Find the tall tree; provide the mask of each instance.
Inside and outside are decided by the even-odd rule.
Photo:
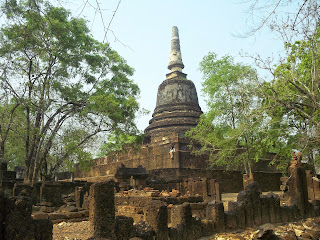
[[[276,0],[268,1],[254,0],[249,2],[250,6],[249,11],[251,12],[250,17],[252,19],[251,30],[243,35],[246,37],[253,35],[258,31],[264,28],[268,28],[278,37],[283,40],[285,46],[278,63],[263,58],[258,55],[253,57],[258,66],[269,71],[274,79],[270,82],[266,82],[260,89],[265,99],[264,105],[274,124],[279,125],[282,129],[286,129],[286,133],[282,132],[282,140],[285,140],[292,149],[296,149],[303,152],[311,164],[315,166],[315,162],[319,157],[318,141],[319,135],[317,120],[319,94],[318,87],[319,76],[318,72],[319,64],[319,36],[320,2],[317,0],[300,0],[296,1],[284,0]]]
[[[295,148],[303,152],[305,156],[308,156],[310,163],[315,164],[315,157],[319,159],[320,129],[319,121],[320,117],[320,76],[319,72],[320,62],[320,48],[319,44],[320,36],[320,30],[318,27],[315,34],[310,35],[308,39],[285,44],[285,48],[287,52],[287,58],[282,61],[273,72],[275,78],[270,82],[264,84],[264,95],[266,99],[266,104],[268,104],[272,112],[271,117],[275,112],[281,122],[288,122],[287,131],[292,133],[295,137]]]
[[[260,104],[260,100],[255,93],[257,84],[257,74],[255,70],[249,66],[234,62],[232,56],[224,56],[218,59],[216,54],[210,53],[205,56],[200,64],[200,70],[203,74],[203,90],[208,98],[207,102],[209,111],[201,116],[201,120],[197,127],[188,132],[188,136],[201,144],[202,146],[198,153],[209,152],[212,163],[218,165],[224,165],[233,168],[240,166],[248,173],[251,171],[250,165],[256,156],[257,150],[255,144],[258,135],[256,130],[261,125],[262,121],[261,116],[254,111]]]
[[[29,2],[9,0],[1,7],[7,18],[7,22],[3,24],[0,33],[0,77],[1,85],[10,92],[10,96],[23,107],[25,119],[25,132],[24,136],[25,150],[25,181],[35,181],[39,175],[40,170],[46,163],[53,150],[53,145],[64,130],[65,125],[72,126],[73,130],[80,129],[85,129],[86,134],[79,134],[79,138],[73,146],[68,148],[69,156],[71,150],[75,151],[93,137],[103,132],[120,131],[135,131],[134,117],[139,106],[136,99],[139,92],[138,86],[128,78],[133,74],[133,70],[126,63],[108,44],[103,44],[92,38],[84,20],[80,18],[73,18],[67,10],[53,6],[48,2],[33,4]]]

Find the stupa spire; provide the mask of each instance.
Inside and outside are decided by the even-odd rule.
[[[168,69],[172,71],[171,72],[177,71],[182,72],[183,67],[184,69],[184,64],[183,64],[181,55],[180,44],[178,29],[176,26],[173,26],[172,29],[171,49],[169,60]]]

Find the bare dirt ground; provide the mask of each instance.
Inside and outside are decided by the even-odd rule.
[[[258,230],[264,228],[269,229],[273,229],[275,234],[280,237],[285,236],[289,232],[293,233],[300,238],[297,239],[315,239],[310,237],[308,238],[307,235],[313,232],[320,232],[320,218],[309,219],[293,223],[281,224],[267,224],[263,225],[258,228],[248,228],[245,230],[225,233],[215,234],[209,237],[200,238],[203,240],[249,240],[253,239],[255,235],[260,231]],[[68,223],[64,222],[54,225],[53,236],[53,240],[86,240],[91,236],[88,229],[89,225],[89,221],[85,221],[81,222]]]
[[[89,222],[87,221],[84,221],[80,222],[62,222],[58,224],[54,224],[53,229],[53,240],[85,240],[92,236],[91,235],[89,229]]]

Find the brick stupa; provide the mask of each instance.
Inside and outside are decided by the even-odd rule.
[[[192,81],[191,81],[186,78],[187,74],[183,73],[182,70],[184,66],[181,55],[179,35],[178,33],[178,29],[175,25],[172,29],[171,49],[168,68],[171,72],[166,75],[166,79],[161,83],[158,89],[156,107],[148,126],[145,130],[145,133],[151,136],[151,142],[154,137],[166,136],[170,133],[176,133],[183,134],[192,127],[196,126],[202,113],[201,109],[198,102],[197,92],[195,86]]]

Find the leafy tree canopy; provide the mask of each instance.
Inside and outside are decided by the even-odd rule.
[[[265,105],[269,107],[270,111],[270,116],[282,123],[286,122],[287,126],[287,130],[294,138],[293,148],[297,149],[302,152],[308,157],[312,164],[319,158],[320,128],[319,124],[320,114],[320,88],[319,90],[320,82],[319,74],[320,60],[320,52],[319,43],[320,31],[318,27],[314,34],[303,40],[285,44],[285,48],[287,52],[287,58],[282,61],[276,68],[274,72],[274,80],[264,85]]]
[[[72,17],[66,9],[52,6],[49,2],[20,1],[8,0],[3,4],[1,9],[6,18],[6,22],[1,25],[0,34],[0,69],[1,99],[11,99],[21,107],[23,119],[22,125],[23,131],[21,135],[24,143],[26,175],[26,181],[35,181],[44,166],[48,166],[48,161],[52,159],[56,150],[62,151],[59,155],[63,158],[56,162],[59,166],[64,159],[79,161],[79,148],[88,153],[88,148],[84,146],[89,143],[92,138],[100,134],[115,131],[134,132],[136,128],[134,122],[135,115],[139,108],[136,99],[139,93],[139,87],[128,78],[133,75],[133,69],[107,44],[99,42],[92,37],[84,19]],[[90,155],[83,153],[82,157]]]
[[[209,109],[207,113],[203,114],[197,127],[189,131],[187,135],[203,146],[195,152],[199,154],[209,153],[212,165],[225,166],[229,169],[236,168],[244,169],[248,174],[251,170],[251,164],[263,158],[270,152],[282,153],[285,157],[289,154],[286,142],[280,141],[279,129],[275,129],[275,125],[269,121],[270,119],[266,113],[262,106],[262,99],[259,94],[259,82],[256,70],[249,66],[239,63],[235,63],[233,58],[227,55],[220,58],[214,53],[210,53],[200,62],[200,71],[204,74],[203,91],[208,98],[207,102]]]

